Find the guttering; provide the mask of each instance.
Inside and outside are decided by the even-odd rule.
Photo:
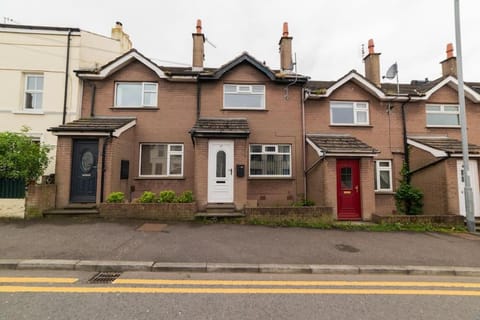
[[[409,154],[408,145],[408,141],[406,123],[406,115],[405,110],[406,104],[410,102],[412,97],[408,96],[408,100],[404,101],[401,106],[402,120],[402,128],[403,140],[404,156],[404,160],[406,168],[406,173],[405,177],[407,183],[410,183],[410,172],[409,174],[410,169]]]
[[[70,48],[72,29],[68,29],[67,40],[67,45],[66,64],[65,77],[64,96],[63,111],[62,120],[62,124],[65,124],[66,120],[67,106],[68,86],[68,75],[69,71],[70,55]]]
[[[102,204],[104,200],[104,196],[105,182],[104,184],[105,177],[106,167],[105,169],[106,157],[106,149],[108,142],[110,142],[112,139],[112,135],[109,135],[103,139],[102,152],[102,163],[101,182],[100,201]]]
[[[91,94],[91,105],[90,116],[93,118],[95,115],[95,102],[96,88],[96,84],[92,82],[90,82],[90,86],[92,91]]]

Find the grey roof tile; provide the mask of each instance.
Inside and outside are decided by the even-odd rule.
[[[379,153],[379,151],[358,139],[352,136],[346,135],[320,134],[308,134],[307,138],[312,142],[321,150],[328,155],[329,154],[372,154]]]
[[[457,154],[462,153],[462,142],[459,140],[446,137],[407,137],[410,139],[417,142],[429,147],[442,151],[449,153]],[[480,146],[469,144],[469,154],[480,154]]]

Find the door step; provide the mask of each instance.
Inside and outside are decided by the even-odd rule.
[[[195,214],[195,217],[210,218],[231,218],[244,217],[245,215],[244,213],[240,212],[199,212]]]
[[[65,207],[67,208],[59,209],[54,209],[46,210],[43,212],[43,216],[74,216],[83,215],[81,216],[90,215],[98,215],[99,213],[98,209],[95,207],[86,208],[72,207]]]

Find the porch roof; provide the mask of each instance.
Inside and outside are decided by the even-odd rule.
[[[217,137],[222,138],[247,138],[250,133],[249,125],[246,118],[199,118],[196,122],[192,129],[189,131],[192,137],[204,137],[213,138]]]
[[[433,155],[437,157],[446,157],[452,155],[462,155],[462,141],[456,139],[445,137],[426,136],[424,137],[413,137],[409,136],[407,141],[409,144],[431,153]],[[478,155],[480,154],[480,146],[468,144],[469,154]]]
[[[93,118],[82,118],[69,123],[63,124],[56,127],[52,127],[47,130],[52,132],[55,135],[72,136],[77,135],[100,136],[112,136],[119,137],[123,132],[136,125],[136,118],[132,117],[127,118],[111,117],[95,117]]]
[[[307,134],[307,141],[317,152],[321,156],[367,156],[371,157],[376,155],[379,151],[358,139],[350,135],[328,134]]]

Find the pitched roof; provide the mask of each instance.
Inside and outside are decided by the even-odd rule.
[[[199,118],[196,122],[192,129],[190,130],[190,134],[195,137],[231,137],[246,138],[250,135],[250,131],[247,119],[243,118]]]
[[[438,157],[442,156],[446,156],[454,154],[462,154],[462,141],[456,139],[445,137],[425,136],[427,137],[408,137],[408,143],[429,152]],[[480,154],[480,146],[468,144],[469,154]]]
[[[307,141],[321,156],[336,155],[368,155],[372,156],[380,152],[379,151],[358,139],[350,135],[330,134],[307,134]]]
[[[46,130],[53,132],[56,135],[94,135],[98,136],[111,135],[117,137],[126,130],[136,125],[136,118],[97,117],[95,118],[82,118],[69,123],[63,124],[57,127],[52,127]]]

